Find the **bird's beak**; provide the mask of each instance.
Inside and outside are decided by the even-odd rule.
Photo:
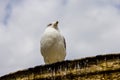
[[[58,25],[58,23],[60,22],[56,21],[56,25]]]
[[[57,27],[59,22],[57,20],[54,25],[56,27]]]

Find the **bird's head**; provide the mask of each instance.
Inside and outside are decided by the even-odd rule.
[[[58,23],[60,22],[57,21],[55,22],[51,22],[53,23],[48,24],[48,27],[52,27],[56,29],[58,29]]]

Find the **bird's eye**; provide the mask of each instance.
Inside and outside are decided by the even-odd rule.
[[[53,24],[48,24],[48,26],[51,26]]]

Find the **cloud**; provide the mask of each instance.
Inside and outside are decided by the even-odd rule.
[[[12,10],[12,5],[13,1],[12,3],[13,0],[10,0],[7,4],[5,8],[5,15],[3,20],[3,24],[6,25],[7,25],[7,23],[10,17]]]
[[[4,17],[5,12],[5,8],[8,2],[8,0],[4,0],[6,1],[1,1],[0,4],[0,21],[1,23]]]
[[[84,0],[80,1],[73,2],[67,6],[69,8],[66,15],[65,14],[64,20],[68,24],[63,24],[68,27],[70,28],[66,31],[68,31],[69,35],[67,35],[68,39],[69,39],[68,43],[70,54],[74,53],[74,55],[69,55],[68,53],[67,57],[72,59],[77,58],[89,56],[106,53],[116,52],[120,52],[118,51],[120,50],[112,46],[115,43],[119,43],[119,41],[113,38],[116,37],[120,37],[117,35],[120,34],[120,33],[112,35],[106,33],[110,32],[114,33],[116,32],[112,30],[115,29],[119,29],[118,25],[120,25],[119,22],[119,10],[114,6],[113,6],[111,2],[107,1],[96,1],[92,0],[91,2],[89,1],[82,1]],[[112,39],[112,38],[115,40],[111,41],[113,40],[108,40],[107,38],[102,39],[101,36],[102,35],[106,35],[106,37],[108,36]],[[116,46],[119,47],[119,45]],[[110,43],[107,43],[108,42]]]
[[[120,23],[119,24],[120,18],[120,11],[118,7],[115,6],[120,4],[118,4],[118,0],[87,0],[52,0],[54,1],[46,0],[20,0],[19,2],[15,0],[6,0],[4,1],[0,1],[0,54],[0,72],[1,70],[0,75],[3,75],[7,73],[31,67],[38,65],[44,64],[42,56],[41,56],[39,48],[40,48],[39,41],[40,43],[40,38],[47,24],[53,21],[59,20],[60,22],[59,27],[61,31],[61,33],[65,36],[67,44],[67,54],[66,59],[75,59],[83,57],[99,55],[99,54],[103,54],[115,52],[120,52],[119,47],[120,47],[119,43],[120,39],[119,37],[120,33],[120,27],[119,29]]]

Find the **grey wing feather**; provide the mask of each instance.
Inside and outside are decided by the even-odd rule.
[[[66,48],[66,42],[64,37],[63,36],[64,44],[65,50]]]

